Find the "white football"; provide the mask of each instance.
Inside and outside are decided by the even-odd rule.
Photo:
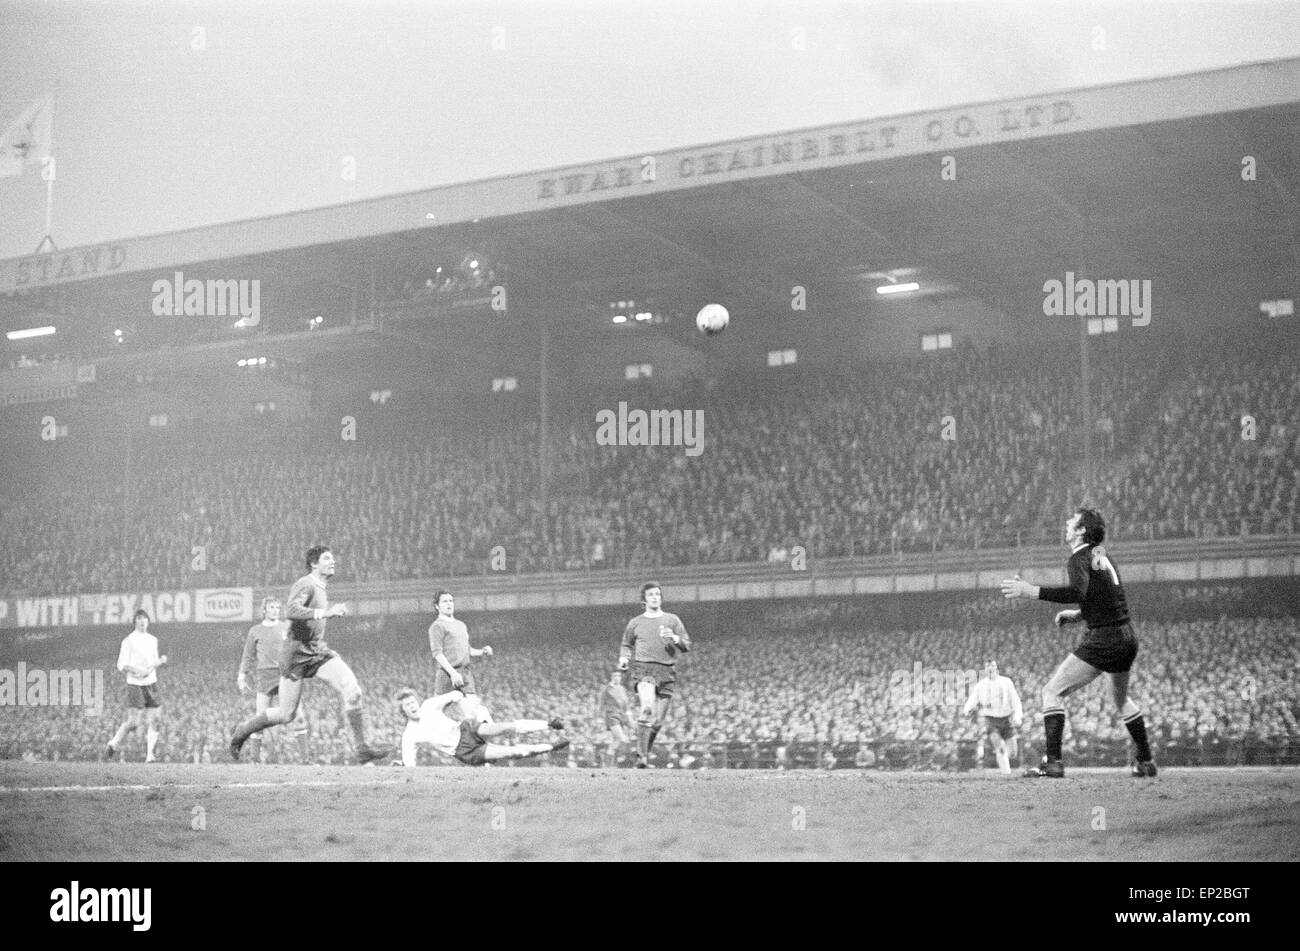
[[[696,317],[696,323],[699,330],[705,334],[711,336],[720,333],[728,326],[730,317],[726,308],[722,304],[710,303],[701,308]]]

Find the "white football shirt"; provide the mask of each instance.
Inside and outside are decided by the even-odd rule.
[[[1022,705],[1018,694],[1010,678],[1000,675],[995,679],[981,678],[974,686],[964,708],[964,712],[968,714],[978,706],[981,716],[1022,718]]]
[[[122,642],[116,667],[121,671],[128,666],[149,670],[147,676],[142,678],[127,673],[127,684],[143,686],[157,683],[156,668],[159,663],[158,642],[154,635],[133,630]]]
[[[415,766],[417,762],[417,748],[419,744],[429,744],[439,753],[449,757],[453,756],[460,740],[460,728],[458,723],[445,715],[443,710],[452,700],[452,694],[446,694],[426,700],[421,706],[418,720],[408,720],[402,736],[402,761],[405,766]]]

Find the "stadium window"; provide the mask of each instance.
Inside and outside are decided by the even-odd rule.
[[[494,378],[492,382],[492,393],[507,392],[513,392],[517,390],[517,378],[510,377],[504,378]]]
[[[953,339],[951,331],[940,331],[932,333],[922,334],[920,338],[922,352],[928,352],[953,348]]]
[[[168,423],[168,418],[166,414],[151,414],[149,417],[149,426],[157,428],[166,427]]]
[[[1293,316],[1295,312],[1293,299],[1277,299],[1279,300],[1266,301],[1260,302],[1260,311],[1270,317]]]
[[[767,366],[774,367],[793,364],[797,362],[797,350],[793,349],[786,349],[769,351],[767,355]]]
[[[370,395],[370,400],[378,405],[383,406],[391,399],[392,395],[391,389],[385,389],[372,391]]]
[[[625,366],[625,380],[634,380],[652,377],[653,371],[652,364],[646,363],[642,364],[630,364]]]

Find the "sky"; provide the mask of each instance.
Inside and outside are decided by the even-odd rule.
[[[0,0],[0,130],[42,94],[57,88],[53,238],[61,248],[275,214],[500,175],[899,113],[1300,56],[1300,2],[956,2],[775,2],[724,0],[512,0],[508,2],[111,2]],[[45,185],[33,167],[19,178],[0,178],[0,259],[30,254],[44,235]]]

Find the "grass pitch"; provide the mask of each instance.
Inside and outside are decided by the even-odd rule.
[[[1143,782],[1117,770],[1071,770],[1065,780],[1032,780],[996,774],[927,774],[866,771],[597,771],[554,768],[438,768],[42,763],[0,762],[0,861],[259,861],[285,859],[332,861],[435,860],[833,860],[1039,860],[1244,861],[1300,859],[1300,769],[1171,769]]]

